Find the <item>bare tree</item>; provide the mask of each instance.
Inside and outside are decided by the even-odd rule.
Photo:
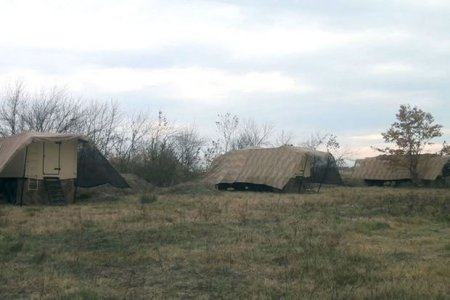
[[[158,119],[154,124],[151,124],[149,134],[145,142],[145,147],[140,156],[141,161],[140,166],[141,171],[140,175],[156,185],[163,186],[174,184],[182,180],[182,175],[179,171],[180,164],[176,152],[174,142],[175,128],[169,122],[163,112],[159,110]]]
[[[328,139],[326,143],[326,151],[332,154],[335,160],[336,166],[339,168],[346,167],[346,160],[350,160],[348,159],[353,155],[352,151],[347,148],[342,148],[340,144],[337,140],[337,136],[330,134]]]
[[[83,116],[81,99],[76,99],[63,88],[54,87],[49,90],[42,90],[38,93],[32,95],[26,92],[23,82],[17,82],[13,88],[8,88],[1,105],[0,112],[0,134],[4,136],[9,135],[17,134],[23,131],[33,130],[41,132],[45,131],[62,132],[78,132],[83,120]]]
[[[175,130],[171,124],[170,124],[165,115],[162,111],[158,111],[158,117],[157,122],[151,125],[149,132],[149,139],[146,144],[147,151],[150,155],[152,159],[157,158],[160,152],[166,149],[172,148],[171,139],[175,132]]]
[[[201,149],[205,143],[204,139],[200,137],[195,127],[191,126],[184,128],[180,130],[174,135],[174,139],[175,147],[178,159],[181,165],[185,170],[189,172],[193,172],[199,169],[199,165],[201,158]]]
[[[83,133],[92,141],[105,156],[109,156],[117,147],[116,143],[120,142],[120,138],[118,131],[122,124],[122,115],[120,112],[117,102],[109,101],[111,102],[104,102],[92,101],[90,105],[86,106],[81,112],[82,116],[75,132]]]
[[[229,151],[231,146],[232,140],[238,128],[239,123],[239,119],[238,116],[230,114],[231,113],[226,113],[224,114],[218,114],[218,121],[216,121],[216,126],[219,133],[223,139],[223,149],[224,153]]]
[[[274,145],[277,146],[281,146],[292,145],[293,135],[291,132],[287,132],[283,130],[282,130],[276,138],[275,141]]]
[[[340,144],[337,139],[337,136],[331,133],[314,132],[309,136],[311,137],[300,145],[311,150],[322,150],[330,153],[333,155],[335,162],[338,167],[343,167],[346,165],[346,161],[352,154],[351,150],[346,149],[342,149]]]
[[[218,121],[216,121],[216,126],[220,137],[218,139],[214,139],[210,141],[208,146],[203,151],[204,155],[203,162],[206,169],[217,156],[231,150],[242,149],[250,147],[260,147],[269,145],[269,140],[273,130],[273,126],[268,123],[258,124],[253,120],[248,120],[241,124],[238,116],[228,113],[224,114],[218,114]]]
[[[144,149],[145,145],[146,139],[150,131],[151,125],[149,122],[148,114],[144,113],[138,113],[131,116],[129,120],[125,121],[123,126],[121,132],[117,133],[113,143],[114,151],[114,156],[120,165],[121,164],[122,169],[126,169],[126,166],[130,164],[132,160],[138,156],[140,152]]]
[[[121,115],[117,103],[112,102],[85,101],[80,98],[76,98],[72,95],[64,88],[53,87],[47,90],[43,89],[39,92],[34,94],[30,94],[26,92],[23,82],[17,82],[16,85],[7,89],[0,106],[0,135],[3,136],[11,135],[30,130],[41,132],[57,132],[61,133],[68,132],[84,134],[90,138],[104,155],[109,155],[118,139],[117,129],[121,126]]]
[[[204,148],[203,153],[203,169],[208,169],[215,158],[221,154],[221,147],[220,140],[211,140],[209,145]]]
[[[74,99],[64,88],[53,87],[51,90],[42,90],[37,94],[33,95],[26,105],[22,112],[22,117],[24,125],[24,130],[32,130],[42,132],[48,131],[59,132],[75,132],[83,118],[81,99]]]
[[[301,144],[301,146],[311,150],[317,150],[322,146],[329,147],[327,146],[329,139],[334,140],[337,138],[335,136],[329,133],[325,133],[317,131],[316,131],[312,133],[311,133],[309,138]]]
[[[337,136],[333,134],[329,134],[325,145],[326,147],[327,152],[331,152],[336,150],[340,148],[340,145],[338,141],[337,140]]]
[[[24,126],[22,118],[23,113],[21,112],[26,105],[27,100],[27,96],[25,92],[24,83],[18,80],[14,86],[9,86],[6,88],[6,92],[3,97],[0,109],[0,136],[6,136],[16,134],[21,132]]]
[[[27,93],[23,83],[19,82],[14,86],[7,89],[0,99],[0,136],[7,136],[29,130],[59,132],[68,132],[84,134],[91,140],[104,155],[111,159],[121,171],[137,173],[157,185],[168,185],[190,178],[197,173],[200,168],[200,156],[204,141],[199,135],[194,127],[187,127],[177,131],[168,121],[165,115],[160,111],[156,122],[151,122],[147,114],[139,113],[127,117],[122,114],[117,103],[113,102],[86,101],[80,98],[76,98],[65,89],[56,87],[33,94]],[[222,128],[227,149],[238,123],[237,117],[226,114],[217,122],[218,128]]]
[[[268,123],[264,123],[260,125],[253,120],[247,120],[239,130],[237,136],[232,142],[232,149],[243,149],[251,147],[260,147],[268,145],[270,136],[273,130],[273,126]]]
[[[439,152],[440,155],[450,155],[450,145],[445,142],[447,141],[444,141],[442,147],[442,148]]]

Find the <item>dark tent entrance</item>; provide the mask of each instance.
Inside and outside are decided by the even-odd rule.
[[[89,188],[105,184],[109,184],[115,187],[122,188],[128,188],[129,186],[122,176],[117,172],[109,162],[95,146],[87,142],[81,142],[78,149],[77,180],[77,186]]]

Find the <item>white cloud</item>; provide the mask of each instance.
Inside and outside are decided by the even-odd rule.
[[[63,87],[67,85],[66,78],[63,78],[56,75],[52,75],[44,74],[36,70],[30,69],[21,68],[17,68],[9,71],[3,71],[0,76],[0,82],[7,85],[12,84],[16,82],[23,82],[29,91],[34,92],[43,89],[48,89],[56,86]],[[0,88],[4,88],[2,85]]]
[[[382,137],[381,134],[377,133],[373,133],[373,134],[362,135],[352,136],[349,138],[356,141],[382,141]]]
[[[48,0],[44,1],[33,1],[20,0],[3,3],[0,7],[0,28],[9,28],[0,34],[0,46],[71,50],[75,51],[160,50],[164,47],[182,45],[191,43],[215,45],[229,51],[234,58],[250,59],[255,57],[278,56],[291,54],[312,53],[325,49],[329,49],[366,39],[369,33],[358,34],[349,32],[343,32],[321,26],[313,21],[303,22],[291,22],[277,19],[275,23],[259,23],[247,24],[248,19],[237,6],[219,2],[196,2],[192,5],[182,2],[177,4],[155,1],[148,3],[144,1],[112,2],[96,1],[81,1],[65,2]],[[384,39],[388,38],[389,34],[382,34]]]
[[[419,0],[397,0],[395,1],[401,3],[399,4],[408,5],[412,5],[416,6],[420,8],[444,9],[450,9],[450,2],[447,0],[429,0],[425,1]]]
[[[272,26],[269,28],[259,28],[256,30],[238,31],[231,31],[224,38],[224,44],[229,47],[234,57],[247,59],[252,57],[279,56],[293,54],[312,53],[324,49],[328,49],[349,43],[355,39],[355,36],[351,34],[335,32],[316,28],[304,27],[306,28],[279,27]]]
[[[414,72],[414,67],[410,65],[406,64],[398,63],[384,63],[380,64],[375,64],[372,68],[372,73],[379,75],[401,75],[401,74]]]
[[[144,49],[157,49],[169,45],[181,43],[185,41],[199,41],[212,40],[219,35],[219,30],[224,28],[228,22],[239,22],[239,11],[234,5],[199,3],[191,6],[187,3],[172,5],[157,1],[128,1],[124,2],[108,1],[54,1],[50,0],[38,1],[17,0],[8,2],[4,1],[0,4],[0,28],[9,28],[0,34],[0,45],[14,46],[19,47],[67,49],[81,51]]]
[[[366,103],[371,103],[376,104],[390,110],[397,111],[401,104],[406,104],[415,105],[427,111],[433,111],[439,108],[440,104],[438,100],[440,98],[435,93],[435,91],[427,89],[413,89],[409,90],[405,89],[390,89],[386,87],[378,87],[378,89],[365,89],[361,91],[353,91],[353,95],[348,97],[349,101],[356,103],[363,101]],[[395,118],[393,114],[391,118]]]
[[[139,91],[153,88],[155,93],[163,94],[168,97],[205,103],[211,103],[228,99],[234,94],[265,93],[304,93],[314,91],[313,87],[301,82],[295,78],[284,75],[279,72],[258,72],[232,73],[217,69],[203,68],[196,66],[181,68],[182,67],[148,70],[125,68],[102,68],[94,66],[77,69],[77,70],[65,78],[71,90],[82,92],[87,90],[103,93],[113,93]],[[24,69],[3,75],[0,79],[17,78],[18,73],[30,86],[43,87],[52,86],[56,84],[62,85],[61,78],[51,75],[42,74],[32,70]]]
[[[67,85],[68,89],[89,97],[103,96],[124,99],[132,105],[149,98],[165,105],[170,115],[174,111],[183,117],[203,109],[202,119],[210,111],[230,108],[243,115],[265,119],[289,128],[297,134],[309,126],[315,129],[353,130],[356,125],[367,132],[350,131],[346,140],[356,149],[361,146],[363,155],[371,154],[370,145],[382,145],[377,128],[391,123],[400,104],[409,103],[432,113],[444,124],[449,106],[447,85],[450,47],[448,36],[449,21],[443,18],[450,3],[444,0],[419,1],[396,0],[391,4],[349,2],[336,10],[319,4],[287,1],[266,2],[240,1],[81,0],[77,1],[43,0],[0,0],[0,81],[9,82],[22,78],[30,89]],[[193,50],[203,48],[199,54]]]
[[[230,97],[231,93],[282,93],[295,92],[300,93],[309,91],[313,88],[299,82],[295,79],[277,72],[261,73],[254,72],[246,73],[237,73],[226,72],[222,70],[203,68],[196,66],[183,68],[179,67],[175,68],[152,70],[114,69],[95,69],[88,72],[82,71],[76,75],[75,82],[83,82],[83,85],[94,85],[94,88],[107,92],[111,92],[111,89],[118,91],[127,91],[151,88],[162,90],[167,93],[167,96],[184,100],[191,100],[201,102],[212,102],[221,101]]]

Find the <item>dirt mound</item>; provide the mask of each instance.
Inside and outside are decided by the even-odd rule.
[[[130,187],[133,192],[136,193],[154,192],[156,188],[155,186],[148,182],[144,179],[134,174],[128,173],[123,173],[122,176],[126,181]]]
[[[79,201],[87,199],[106,200],[115,200],[120,198],[120,196],[133,194],[144,193],[148,193],[155,192],[156,187],[151,184],[144,179],[134,174],[126,173],[125,174],[121,174],[130,187],[128,188],[117,188],[107,184],[89,188],[81,188],[81,187],[77,189],[77,200]]]

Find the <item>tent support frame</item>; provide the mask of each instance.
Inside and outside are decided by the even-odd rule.
[[[23,170],[23,174],[21,186],[20,206],[22,207],[23,203],[23,197],[25,185],[26,171],[27,162],[28,154],[28,145],[25,150],[24,166]]]

